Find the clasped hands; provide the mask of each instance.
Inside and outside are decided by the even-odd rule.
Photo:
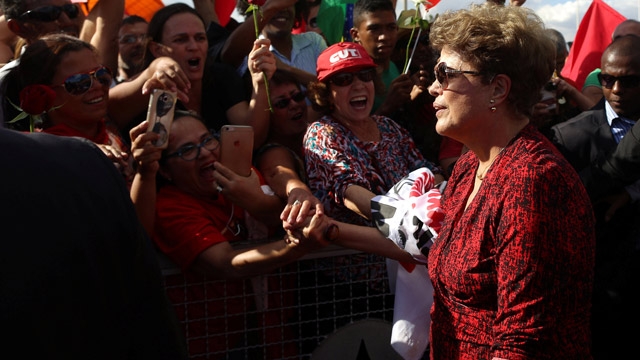
[[[320,201],[310,193],[303,189],[293,189],[288,197],[288,203],[283,211],[281,215],[283,226],[287,233],[285,240],[292,245],[303,245],[321,247],[328,245],[336,240],[339,235],[339,228],[332,219],[324,214],[323,207]]]

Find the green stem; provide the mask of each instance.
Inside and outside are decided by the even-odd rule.
[[[405,57],[405,61],[402,73],[403,75],[407,70],[408,63],[410,51],[410,47],[414,34],[415,30],[415,26],[413,26],[412,29],[409,40],[407,44]]]
[[[265,84],[267,98],[270,112],[273,113],[273,109],[270,98],[270,94],[268,80],[266,74],[267,73],[262,72]],[[254,26],[256,35],[256,40],[259,36],[257,14],[256,8],[254,8],[253,11]]]

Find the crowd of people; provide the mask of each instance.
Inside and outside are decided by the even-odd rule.
[[[0,166],[6,173],[0,183],[2,226],[0,288],[0,324],[17,329],[0,341],[7,348],[37,347],[41,357],[81,358],[98,350],[106,358],[188,358],[183,331],[163,290],[155,250],[162,252],[185,274],[224,281],[212,289],[215,297],[248,296],[249,279],[292,264],[306,255],[332,244],[427,269],[433,294],[430,320],[415,325],[428,328],[428,345],[419,358],[444,359],[608,359],[634,352],[635,332],[626,330],[640,321],[636,300],[640,292],[640,101],[640,21],[620,22],[600,63],[580,90],[560,76],[568,50],[566,40],[520,1],[490,1],[437,15],[428,26],[398,19],[393,0],[355,0],[352,25],[348,40],[329,44],[317,24],[323,6],[320,0],[267,0],[258,12],[245,12],[254,2],[237,1],[245,22],[220,26],[212,0],[165,5],[150,18],[124,14],[124,0],[99,0],[91,5],[65,0],[0,0],[0,61]],[[249,177],[238,174],[220,162],[220,129],[227,124],[253,127],[253,163]],[[166,147],[159,147],[147,117],[151,93],[159,88],[177,96]],[[413,210],[388,216],[403,220],[381,224],[379,196],[399,193],[416,169],[425,176],[400,209],[428,207],[427,218],[415,218]],[[249,345],[223,332],[243,333],[242,322],[229,319],[206,330],[211,350],[221,352]],[[260,306],[249,299],[218,309],[211,303],[212,313],[239,316]],[[299,350],[290,345],[264,351],[267,358],[296,357]],[[273,327],[284,323],[281,314],[264,310],[257,323]],[[284,325],[267,335],[277,342],[293,335]],[[411,240],[417,242],[418,254],[408,251]],[[394,241],[389,234],[402,232],[401,241]],[[42,212],[47,221],[29,215]],[[416,200],[428,195],[428,204]]]

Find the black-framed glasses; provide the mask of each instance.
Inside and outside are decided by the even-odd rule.
[[[172,157],[179,157],[186,161],[190,161],[194,160],[198,158],[201,152],[201,148],[205,148],[211,152],[216,150],[219,146],[218,136],[214,134],[210,134],[199,144],[194,144],[192,143],[184,145],[175,151],[165,156],[165,159],[168,159]]]
[[[273,108],[282,109],[287,108],[292,100],[297,103],[304,101],[306,96],[305,92],[301,91],[299,91],[290,96],[291,97],[284,98],[272,103]]]
[[[147,36],[146,34],[126,34],[119,38],[119,43],[122,44],[133,44],[139,42],[143,43]]]
[[[72,95],[83,95],[93,86],[93,78],[102,85],[110,86],[113,78],[112,73],[109,68],[101,65],[95,69],[88,72],[75,74],[68,77],[62,84],[58,85],[64,87],[67,92]]]
[[[329,81],[334,84],[341,87],[351,85],[355,77],[359,79],[364,82],[369,82],[374,80],[376,73],[376,68],[368,68],[355,72],[347,72],[338,74],[331,77]]]
[[[74,19],[78,16],[79,12],[78,7],[74,4],[64,4],[66,5],[59,6],[49,5],[40,7],[26,12],[20,15],[18,19],[25,20],[34,20],[44,22],[52,22],[57,20],[61,16],[62,12],[66,13],[70,19]]]
[[[599,73],[598,76],[599,81],[602,86],[608,89],[612,89],[617,81],[620,87],[627,88],[634,88],[640,86],[640,75],[631,75],[616,77],[611,75]]]
[[[459,70],[448,67],[445,62],[440,62],[435,66],[434,71],[436,79],[440,85],[440,88],[445,89],[448,87],[448,81],[450,77],[454,77],[460,74],[468,74],[477,76],[482,74],[477,71],[463,70]]]

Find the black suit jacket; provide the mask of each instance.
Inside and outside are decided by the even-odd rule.
[[[593,109],[583,112],[575,117],[551,127],[552,141],[563,154],[576,170],[579,173],[590,167],[592,163],[597,162],[609,156],[616,148],[617,144],[611,132],[611,129],[607,121],[603,98]]]
[[[0,357],[14,356],[37,359],[187,359],[185,341],[173,309],[166,296],[157,259],[151,243],[140,225],[123,178],[109,159],[92,143],[83,139],[42,134],[26,134],[0,128]]]

